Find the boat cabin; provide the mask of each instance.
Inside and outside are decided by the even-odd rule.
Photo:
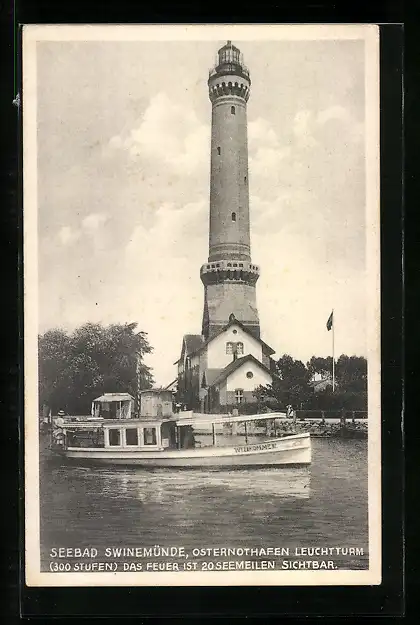
[[[133,448],[158,449],[177,448],[176,427],[174,421],[153,419],[147,420],[143,418],[133,420],[129,423],[108,423],[104,424],[104,448]]]
[[[95,399],[92,404],[92,416],[96,421],[80,421],[63,423],[60,438],[63,434],[62,444],[66,447],[100,448],[122,450],[134,449],[155,450],[190,448],[196,446],[192,427],[188,425],[180,427],[175,421],[172,408],[173,397],[172,392],[165,389],[151,389],[140,392],[140,415],[134,415],[135,399],[127,393],[107,393]]]
[[[127,393],[105,393],[105,394],[93,400],[91,413],[93,418],[114,419],[129,419],[134,417],[134,410],[135,402],[134,397]]]
[[[173,395],[172,391],[165,389],[149,389],[140,392],[140,417],[142,418],[158,417],[169,418],[173,416]]]

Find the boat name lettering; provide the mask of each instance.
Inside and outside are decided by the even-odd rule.
[[[273,443],[263,443],[265,444],[260,444],[247,446],[237,447],[234,448],[236,453],[242,453],[250,451],[261,451],[271,449],[275,449],[277,444]]]

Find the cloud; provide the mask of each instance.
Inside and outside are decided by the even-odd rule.
[[[116,136],[112,137],[109,144],[111,148],[128,150],[132,157],[150,158],[168,165],[179,174],[186,175],[194,173],[200,168],[207,165],[207,156],[209,151],[210,127],[200,123],[193,109],[176,104],[165,92],[161,92],[151,98],[149,104],[144,113],[135,126],[124,136]]]
[[[102,225],[106,222],[108,218],[105,214],[101,213],[92,213],[85,217],[82,221],[82,226],[85,230],[93,232],[95,231]]]
[[[344,127],[344,131],[348,139],[354,142],[361,142],[364,136],[364,124],[356,120],[350,112],[349,110],[342,106],[338,105],[334,105],[319,112],[316,119],[317,123],[320,127],[324,127],[330,122],[341,122],[341,127]]]
[[[79,233],[75,231],[69,226],[62,226],[58,232],[58,239],[61,244],[65,246],[70,244],[79,238]]]

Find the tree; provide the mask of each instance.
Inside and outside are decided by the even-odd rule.
[[[367,393],[367,361],[365,357],[349,356],[342,354],[337,361],[336,366],[336,370],[337,384],[342,391],[357,393]]]
[[[137,384],[136,370],[138,356],[140,360],[140,380],[142,389],[150,388],[153,382],[151,371],[143,362],[143,356],[152,351],[145,332],[136,332],[137,323],[113,324],[106,327],[100,324],[88,323],[69,334],[59,329],[51,330],[39,337],[39,387],[40,403],[49,405],[54,413],[61,409],[69,413],[78,414],[89,414],[92,399],[106,392],[127,392],[135,396]]]
[[[271,385],[258,387],[254,393],[258,402],[271,408],[275,408],[280,407],[284,409],[290,403],[293,407],[298,408],[307,401],[311,394],[312,390],[309,384],[311,374],[302,362],[294,359],[285,353],[276,363],[276,375],[273,376],[273,381]]]
[[[320,374],[323,378],[327,378],[332,376],[332,356],[326,358],[313,356],[307,363],[307,368],[310,373],[312,378],[316,374]]]

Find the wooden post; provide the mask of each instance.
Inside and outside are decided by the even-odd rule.
[[[244,424],[245,438],[245,442],[248,443],[248,436],[247,423],[245,420]]]
[[[216,446],[216,436],[215,425],[216,424],[212,423],[212,432],[213,446]]]
[[[180,427],[178,426],[177,425],[176,429],[177,445],[178,449],[181,449],[181,444]]]

